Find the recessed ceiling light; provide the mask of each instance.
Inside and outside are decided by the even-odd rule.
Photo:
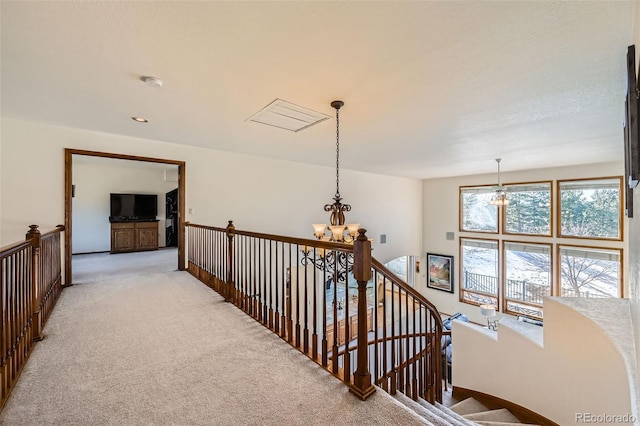
[[[246,120],[288,130],[295,132],[299,131],[326,120],[330,118],[328,115],[305,108],[280,99],[276,99],[260,111]]]
[[[142,81],[147,85],[150,87],[156,88],[160,88],[163,86],[163,82],[159,79],[157,77],[149,76],[141,76],[140,79]]]
[[[135,117],[131,117],[131,119],[137,122],[142,123],[148,123],[148,120],[144,118],[140,117],[139,117],[133,116]]]

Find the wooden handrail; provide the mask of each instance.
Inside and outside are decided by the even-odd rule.
[[[31,241],[22,241],[20,242],[12,243],[0,249],[0,259],[8,257],[31,245]]]
[[[58,234],[66,230],[65,226],[63,225],[57,225],[56,228],[53,229],[41,235],[41,239],[42,238],[48,237],[53,235]]]
[[[345,243],[342,243],[312,239],[307,239],[303,238],[282,236],[278,235],[239,230],[234,230],[235,235],[240,235],[254,238],[277,241],[302,246],[306,246],[318,248],[348,251],[353,251],[353,245]],[[195,224],[188,222],[184,226],[221,232],[226,232],[227,228],[214,227],[210,226]]]

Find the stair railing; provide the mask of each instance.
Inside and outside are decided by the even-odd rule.
[[[378,386],[392,393],[400,391],[414,398],[423,397],[433,402],[442,400],[440,345],[442,323],[435,307],[417,292],[390,272],[371,256],[371,244],[362,228],[353,244],[349,244],[288,237],[237,230],[231,220],[226,228],[213,227],[187,223],[188,271],[245,312],[345,382],[353,393],[362,399],[368,398]]]
[[[0,409],[3,407],[25,364],[36,342],[43,339],[42,330],[62,290],[62,273],[61,234],[65,228],[61,225],[49,232],[41,235],[37,225],[31,225],[25,240],[0,249]]]

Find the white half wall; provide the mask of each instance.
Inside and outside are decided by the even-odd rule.
[[[312,223],[328,222],[329,216],[323,209],[324,204],[331,203],[335,190],[335,168],[284,161],[123,136],[55,126],[39,123],[3,118],[1,132],[2,157],[0,161],[2,188],[2,207],[0,229],[0,246],[24,239],[28,225],[36,223],[45,231],[64,222],[64,147],[186,161],[186,203],[192,214],[187,214],[186,221],[224,227],[228,220],[234,220],[237,229],[300,237],[313,237]],[[359,222],[374,241],[374,256],[383,263],[399,256],[420,253],[422,230],[422,184],[420,180],[386,176],[341,169],[340,182],[343,201],[352,205],[352,211],[346,215],[348,222]],[[387,244],[379,244],[381,233],[386,235]],[[334,152],[328,143],[328,156]]]
[[[472,322],[483,323],[487,321],[480,315],[478,307],[459,301],[460,274],[459,190],[460,186],[487,185],[495,185],[497,181],[496,174],[487,174],[438,179],[424,180],[422,197],[424,215],[422,264],[426,266],[426,252],[454,256],[454,293],[447,293],[426,287],[426,273],[427,267],[421,268],[421,275],[415,288],[433,302],[440,311],[449,314],[463,312]],[[624,163],[620,162],[592,164],[587,165],[501,173],[502,183],[516,183],[597,177],[624,176]],[[588,241],[568,238],[543,237],[529,240],[547,243],[558,243],[580,245],[591,245]],[[623,268],[627,264],[628,247],[627,243],[601,241],[602,245],[614,248],[623,248]],[[473,233],[465,232],[464,236],[476,238],[497,238],[501,240],[513,240],[511,236],[498,236],[494,234]],[[624,233],[624,241],[628,240],[627,219],[623,223]],[[452,240],[446,240],[446,232],[453,232],[456,237]],[[555,227],[556,216],[555,209],[552,213],[552,222]],[[627,273],[623,271],[623,278],[626,284]],[[627,287],[625,283],[624,292],[627,295]]]
[[[497,333],[472,324],[454,321],[452,335],[452,377],[454,386],[478,391],[510,401],[536,412],[561,425],[585,424],[585,414],[635,417],[635,422],[610,421],[598,423],[619,424],[640,424],[636,401],[634,348],[629,301],[622,299],[582,299],[544,298],[545,324],[543,334],[538,326],[522,323],[507,317],[499,324]],[[598,319],[587,317],[585,313],[593,312]]]
[[[165,230],[165,203],[166,193],[177,188],[177,182],[165,182],[165,170],[157,167],[149,168],[142,163],[135,161],[122,161],[106,159],[88,163],[79,161],[75,154],[73,160],[73,183],[75,187],[75,196],[72,200],[73,223],[72,244],[74,254],[106,251],[110,251],[110,193],[125,193],[154,194],[158,196],[158,210],[159,228],[158,243],[160,247],[166,246]]]

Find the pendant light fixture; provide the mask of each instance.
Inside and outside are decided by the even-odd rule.
[[[360,225],[358,224],[345,224],[345,217],[344,213],[351,211],[351,205],[342,203],[342,199],[339,188],[339,142],[340,138],[339,125],[339,114],[340,108],[344,106],[344,102],[340,100],[331,101],[331,105],[336,111],[336,191],[333,204],[327,204],[323,207],[326,212],[330,212],[330,224],[329,228],[331,232],[330,237],[325,237],[326,224],[313,224],[314,234],[317,239],[322,239],[343,242],[352,242],[355,238]],[[345,230],[348,230],[348,235],[344,235]]]
[[[500,174],[500,166],[501,158],[494,159],[496,160],[498,167],[498,183],[494,190],[494,194],[490,200],[489,205],[501,206],[506,205],[510,202],[507,198],[506,189],[501,183]]]

